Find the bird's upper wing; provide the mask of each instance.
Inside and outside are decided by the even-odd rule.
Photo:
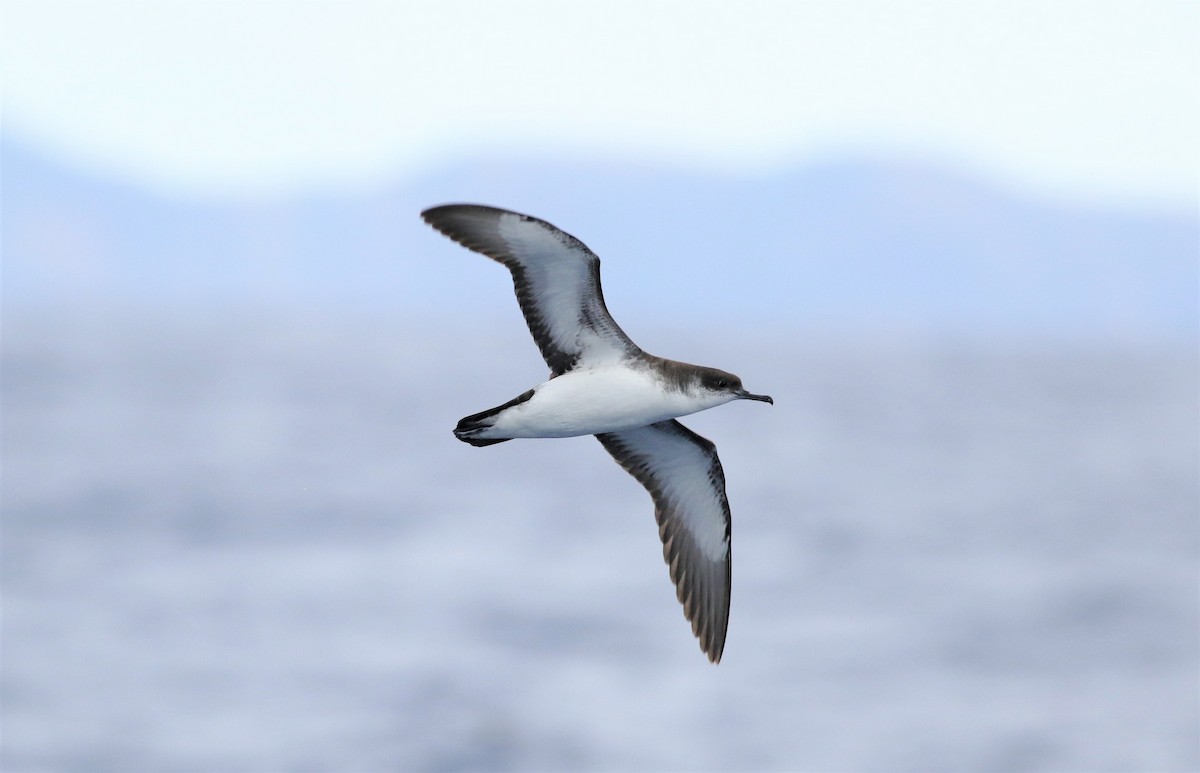
[[[602,434],[596,436],[617,462],[646,488],[653,498],[666,561],[680,601],[703,650],[714,663],[720,661],[727,631],[731,584],[730,515],[722,466],[713,443],[691,431],[674,419],[638,428]]]
[[[460,204],[435,207],[421,213],[424,220],[451,239],[504,264],[512,273],[516,295],[530,330],[545,360],[555,376],[568,371],[576,365],[619,359],[627,353],[639,351],[611,317],[605,305],[601,288],[598,257],[576,238],[537,218],[492,207]]]

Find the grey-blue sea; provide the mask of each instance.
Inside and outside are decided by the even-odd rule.
[[[398,315],[279,316],[229,308],[222,317],[85,311],[6,315],[3,342],[3,768],[10,771],[541,770],[1195,770],[1197,762],[1197,356],[1189,343],[1147,346],[816,336],[775,340],[756,331],[657,329],[664,351],[733,370],[777,405],[734,404],[683,420],[719,445],[733,508],[733,607],[724,662],[711,667],[693,641],[663,565],[649,498],[590,438],[513,442],[476,450],[451,437],[456,419],[508,398],[545,375],[532,343],[510,315],[437,330]]]

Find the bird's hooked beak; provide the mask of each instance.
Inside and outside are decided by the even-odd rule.
[[[765,402],[773,405],[773,400],[771,396],[753,394],[743,389],[735,393],[737,399],[745,399]]]

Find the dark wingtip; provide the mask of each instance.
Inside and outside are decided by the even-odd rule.
[[[421,211],[420,216],[427,223],[433,225],[451,216],[520,214],[501,208],[486,205],[470,203],[448,203],[427,208]]]
[[[464,203],[449,203],[432,206],[422,210],[420,214],[422,218],[428,220],[432,217],[436,216],[439,212],[460,209],[494,209],[483,205]]]
[[[432,225],[437,220],[439,215],[444,213],[445,210],[459,206],[452,204],[440,205],[427,208],[420,212],[420,217],[427,223]]]

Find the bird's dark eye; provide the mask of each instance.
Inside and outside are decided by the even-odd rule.
[[[715,385],[717,389],[724,389],[728,387],[728,383],[726,379],[722,378],[716,379]]]

